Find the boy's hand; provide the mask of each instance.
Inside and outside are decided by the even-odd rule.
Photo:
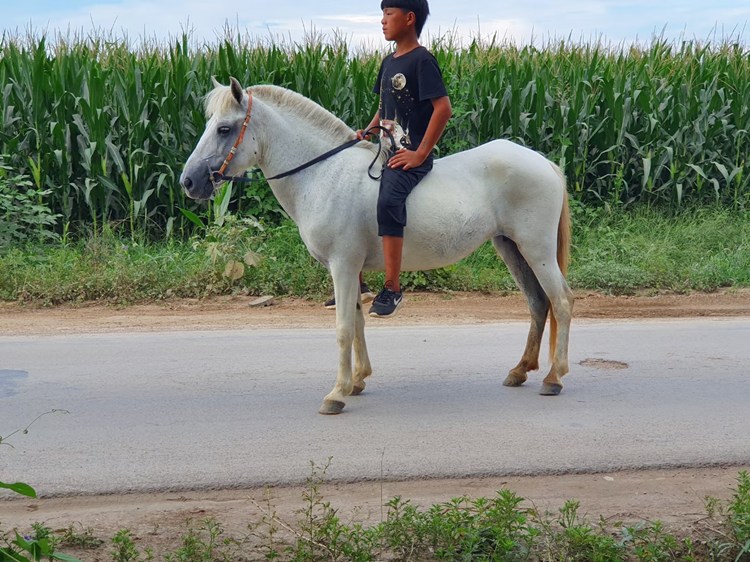
[[[401,148],[388,160],[388,167],[396,169],[401,168],[407,170],[418,167],[423,164],[426,159],[417,152]]]
[[[366,130],[362,129],[356,131],[357,139],[360,140],[370,140],[372,136],[372,133],[365,135]]]

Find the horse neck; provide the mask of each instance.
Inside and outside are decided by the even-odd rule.
[[[255,104],[253,133],[260,147],[258,165],[266,177],[272,177],[290,170],[318,156],[343,141],[339,141],[320,137],[313,128],[298,117],[287,114],[273,106],[256,99]],[[310,203],[316,199],[312,193],[321,187],[318,182],[310,181],[310,174],[316,172],[316,168],[311,168],[300,174],[270,182],[271,189],[284,210],[298,223],[306,212],[311,212]],[[300,177],[304,177],[307,181],[299,182]]]

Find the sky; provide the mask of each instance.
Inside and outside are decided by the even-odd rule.
[[[211,44],[224,37],[227,26],[245,35],[263,39],[278,38],[299,41],[312,30],[328,37],[343,37],[353,46],[385,46],[380,29],[380,8],[378,0],[209,0],[0,0],[0,33],[24,34],[29,30],[54,36],[58,32],[88,32],[93,29],[103,30],[134,42],[143,39],[168,39],[189,31],[194,42]],[[533,43],[539,46],[551,41],[569,38],[576,42],[604,41],[609,44],[649,43],[656,35],[672,41],[691,40],[707,41],[738,40],[747,45],[750,41],[750,0],[430,0],[431,15],[422,35],[425,40],[450,33],[463,41],[495,35],[521,45]]]

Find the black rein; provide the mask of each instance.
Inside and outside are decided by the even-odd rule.
[[[288,177],[306,169],[331,157],[363,141],[357,138],[348,141],[301,165],[293,169],[266,179],[269,181]],[[213,182],[216,184],[227,181],[242,183],[247,183],[257,181],[257,179],[245,176],[227,176],[217,171],[211,171],[210,175]],[[382,153],[383,149],[380,136],[376,136],[378,148],[378,153],[368,168],[368,176],[374,180],[379,180],[381,176],[373,176],[372,169]],[[391,143],[391,146],[395,146],[395,142],[392,133],[387,129],[380,126],[374,126],[364,132],[363,137],[365,138],[374,132],[379,131],[383,131]]]

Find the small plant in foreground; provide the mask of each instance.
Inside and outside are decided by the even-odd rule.
[[[663,523],[658,520],[647,524],[643,524],[622,528],[623,544],[629,546],[639,562],[668,562],[674,560],[696,560],[693,556],[693,545],[689,539],[681,540],[671,534],[666,532]]]
[[[330,502],[324,501],[321,489],[331,462],[331,457],[322,467],[311,461],[311,474],[307,479],[303,494],[304,507],[298,510],[298,520],[296,525],[287,522],[277,515],[269,501],[265,507],[253,501],[254,505],[263,512],[261,523],[251,527],[255,535],[261,527],[266,527],[269,541],[264,548],[266,560],[282,559],[297,562],[324,560],[355,562],[369,562],[377,559],[375,555],[379,531],[377,527],[366,528],[360,524],[348,525],[342,522]],[[290,533],[294,538],[293,543],[285,547],[277,540],[276,536],[280,528]]]
[[[142,554],[135,544],[133,536],[129,530],[121,529],[112,539],[112,544],[114,548],[111,553],[113,562],[149,562],[153,560],[153,556],[149,550]]]
[[[9,438],[19,433],[24,435],[28,434],[30,427],[41,418],[47,415],[55,413],[70,413],[66,410],[61,410],[53,409],[38,416],[28,424],[25,428],[16,430],[5,436],[0,435],[0,446],[4,445],[13,448],[13,446],[8,442]],[[33,498],[37,497],[36,491],[30,485],[21,482],[13,483],[7,483],[0,481],[0,489],[7,489],[20,495]]]
[[[64,546],[77,548],[86,550],[91,549],[96,549],[103,545],[104,541],[95,536],[93,529],[89,527],[77,529],[72,523],[63,532],[58,542]]]
[[[223,537],[224,529],[215,519],[209,518],[204,520],[199,528],[193,528],[188,521],[188,530],[182,539],[182,545],[174,553],[166,554],[164,558],[165,562],[212,562],[220,560],[225,561],[234,561],[238,559],[229,547],[236,546],[236,542],[229,538]]]
[[[297,562],[318,560],[347,561],[391,560],[425,562],[442,560],[484,562],[750,562],[750,547],[746,538],[750,508],[750,475],[741,472],[731,501],[711,500],[706,506],[708,516],[692,525],[692,535],[684,537],[673,534],[661,521],[645,521],[628,525],[603,519],[593,523],[581,515],[579,501],[569,500],[556,512],[540,513],[537,509],[523,507],[524,499],[509,490],[500,490],[494,498],[459,497],[423,510],[398,495],[385,503],[387,517],[369,529],[357,524],[343,524],[335,507],[323,499],[321,487],[331,459],[321,468],[314,464],[303,495],[304,504],[296,526],[281,520],[269,502],[267,509],[254,502],[265,514],[262,522],[269,527],[268,539],[263,553],[266,560],[281,560]],[[287,546],[277,534],[282,529],[290,533],[295,539]]]
[[[53,191],[37,189],[27,176],[13,173],[12,169],[4,164],[5,157],[0,154],[0,249],[7,247],[14,243],[29,241],[45,241],[54,240],[58,238],[53,229],[60,215],[55,214],[42,202]]]
[[[0,562],[33,562],[41,560],[58,560],[70,562],[81,562],[76,558],[55,551],[55,539],[48,528],[36,522],[32,527],[34,531],[34,535],[22,535],[15,530],[15,538],[10,538],[4,534],[0,536],[6,546],[0,546]],[[0,489],[7,489],[22,496],[36,498],[37,496],[35,489],[27,484],[20,482],[10,484],[0,481]],[[16,430],[5,436],[0,436],[0,446],[14,447],[7,440],[18,433],[27,434],[31,426],[42,417],[54,413],[70,413],[65,410],[52,410],[38,416],[28,424],[25,428]]]
[[[598,528],[594,528],[583,518],[579,514],[580,503],[573,500],[567,500],[559,510],[555,519],[550,518],[550,514],[541,515],[535,511],[533,520],[539,527],[541,531],[539,544],[537,544],[538,555],[537,559],[551,562],[559,560],[589,562],[610,562],[624,559],[625,550],[622,545],[618,545],[614,538],[606,532],[604,521],[600,521]]]
[[[299,512],[297,539],[292,551],[294,561],[318,560],[322,557],[333,560],[345,560],[355,562],[365,562],[373,560],[373,532],[358,525],[349,527],[340,520],[337,510],[333,508],[330,502],[324,501],[321,489],[333,458],[329,458],[327,462],[320,467],[311,461],[311,474],[307,479],[303,495],[304,506]]]
[[[734,562],[750,562],[750,474],[746,471],[741,471],[737,478],[737,485],[730,501],[725,502],[713,497],[706,497],[705,502],[705,507],[708,517],[702,521],[697,530],[700,537],[700,544],[704,546],[707,552],[704,558],[710,560]]]
[[[14,539],[8,540],[5,536],[6,547],[0,547],[0,562],[35,562],[44,560],[70,562],[83,562],[76,558],[55,551],[55,541],[50,529],[39,523],[35,523],[31,526],[35,534],[23,536],[16,531]]]
[[[729,514],[729,521],[735,542],[739,551],[736,562],[746,562],[750,561],[750,473],[743,471],[739,473],[737,486],[732,499],[728,506]]]

